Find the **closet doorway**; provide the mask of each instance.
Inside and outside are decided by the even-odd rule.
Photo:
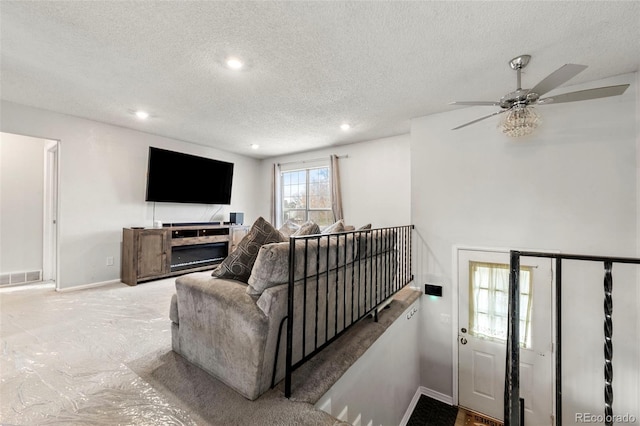
[[[54,282],[57,290],[59,288],[59,280],[57,279],[58,241],[58,191],[59,179],[58,175],[59,169],[59,141],[46,140],[45,145],[44,174],[44,185],[43,246],[43,281],[48,282]]]
[[[1,242],[0,247],[0,287],[13,287],[36,284],[52,284],[59,288],[58,269],[59,158],[60,146],[59,141],[36,137],[7,133],[0,133],[0,161],[1,165],[0,188],[0,214],[2,218],[0,225]]]

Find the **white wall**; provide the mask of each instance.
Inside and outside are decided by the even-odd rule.
[[[44,180],[44,140],[5,133],[0,133],[0,273],[43,270],[43,202]]]
[[[371,222],[374,227],[406,225],[410,223],[410,157],[409,153],[410,139],[409,134],[377,140],[340,146],[293,155],[269,158],[262,161],[261,172],[261,214],[269,221],[270,215],[271,171],[274,163],[284,163],[328,157],[332,154],[349,157],[339,159],[340,173],[342,184],[343,209],[346,223],[358,227]]]
[[[388,425],[398,425],[419,386],[419,362],[418,355],[419,327],[418,314],[413,315],[409,314],[416,308],[419,313],[420,301],[418,300],[411,305],[373,344],[345,373],[316,404],[316,408],[323,410],[337,417],[348,407],[348,417],[340,419],[353,424],[360,414],[360,424]]]
[[[145,194],[148,147],[155,146],[235,163],[231,205],[223,208],[218,216],[228,220],[228,211],[243,211],[247,222],[255,218],[258,211],[256,183],[259,179],[259,161],[246,157],[190,143],[7,102],[2,102],[1,119],[1,130],[5,132],[60,140],[60,206],[59,229],[60,261],[60,289],[118,279],[120,275],[122,228],[132,226],[151,226],[153,221],[153,203],[144,202]],[[177,205],[156,203],[155,218],[164,221],[208,221],[216,208],[203,205]],[[114,256],[114,266],[106,266],[107,256]]]
[[[510,139],[496,130],[497,117],[456,131],[449,129],[491,112],[482,107],[466,108],[413,120],[411,138],[412,219],[418,233],[417,283],[434,282],[444,285],[443,297],[423,309],[423,321],[427,324],[421,345],[422,385],[448,395],[452,395],[452,325],[441,322],[442,315],[457,315],[452,308],[452,295],[456,284],[452,278],[453,245],[464,244],[474,246],[550,249],[587,254],[633,256],[637,254],[637,187],[636,140],[637,136],[636,75],[629,74],[578,86],[563,88],[559,92],[626,83],[633,85],[624,95],[614,98],[538,107],[544,122],[534,134],[520,139]],[[564,280],[564,357],[565,423],[571,424],[578,409],[600,414],[603,402],[602,347],[602,267],[598,265],[595,283]],[[638,389],[638,360],[640,356],[637,304],[638,292],[632,272],[625,270],[614,276],[614,333],[616,414],[631,410],[638,414],[638,394],[628,390]],[[587,267],[575,266],[572,274],[582,276]]]

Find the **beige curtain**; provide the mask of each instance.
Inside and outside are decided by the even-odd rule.
[[[330,160],[331,184],[332,209],[334,217],[334,221],[344,219],[342,203],[341,190],[341,186],[338,161],[339,157],[336,155],[331,155]]]
[[[279,198],[278,196],[280,167],[278,163],[274,163],[273,166],[271,180],[271,210],[270,214],[271,218],[271,222],[274,226],[278,226],[279,219],[278,214],[280,210],[278,203]]]

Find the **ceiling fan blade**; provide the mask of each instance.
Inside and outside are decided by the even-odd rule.
[[[500,106],[499,102],[487,101],[453,101],[455,102],[450,102],[449,105],[462,105],[481,106]]]
[[[588,67],[586,65],[566,64],[565,65],[556,70],[541,81],[535,86],[529,90],[529,93],[535,93],[541,96],[564,83]]]
[[[570,102],[588,100],[621,95],[629,87],[629,83],[624,85],[609,86],[572,92],[537,100],[539,104],[545,104]]]
[[[495,112],[486,116],[480,118],[464,124],[456,127],[451,130],[456,130],[467,126],[478,122],[491,117],[505,112],[509,110],[507,109],[503,109],[503,110]]]

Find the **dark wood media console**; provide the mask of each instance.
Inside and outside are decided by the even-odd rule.
[[[123,228],[123,236],[121,281],[129,285],[136,285],[140,282],[163,278],[203,270],[212,269],[234,250],[240,240],[247,234],[249,227],[241,225],[213,225],[197,224],[176,224],[159,228]]]

